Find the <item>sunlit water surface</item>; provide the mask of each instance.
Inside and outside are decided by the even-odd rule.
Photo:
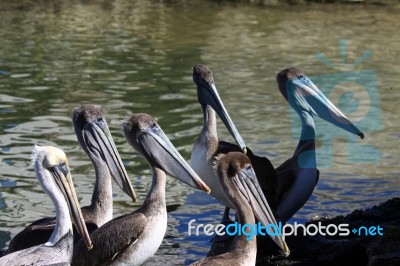
[[[317,5],[303,6],[259,7],[191,1],[164,3],[120,0],[88,3],[54,1],[40,5],[2,3],[0,9],[0,248],[5,248],[12,237],[31,222],[42,217],[55,215],[53,205],[42,191],[34,175],[30,161],[30,154],[33,144],[58,146],[66,151],[81,204],[89,204],[94,180],[94,172],[89,160],[81,149],[73,132],[70,114],[73,107],[86,103],[101,106],[109,123],[115,141],[140,200],[134,204],[114,185],[114,216],[129,213],[140,205],[148,190],[151,178],[148,164],[125,142],[120,129],[120,120],[131,113],[144,112],[153,115],[184,157],[189,159],[194,138],[199,134],[202,117],[191,75],[191,66],[204,62],[214,71],[217,87],[226,106],[247,144],[256,153],[268,157],[276,167],[293,153],[299,128],[292,128],[289,106],[277,90],[274,81],[275,72],[289,66],[298,66],[321,82],[317,84],[323,89],[324,85],[321,75],[332,74],[340,86],[340,78],[353,77],[359,86],[350,86],[328,96],[352,119],[362,121],[358,124],[367,136],[362,141],[324,122],[317,122],[318,163],[321,171],[320,180],[311,198],[292,220],[303,222],[316,215],[336,215],[345,214],[357,208],[365,208],[399,195],[399,112],[400,40],[398,7]],[[161,247],[147,265],[185,264],[204,257],[210,245],[208,236],[187,236],[187,222],[194,218],[200,223],[218,223],[224,208],[204,193],[193,191],[170,177],[167,182],[167,202],[169,211],[168,232]],[[376,94],[362,94],[345,95],[347,91],[360,88]],[[223,139],[232,140],[219,120],[219,136]],[[370,70],[368,78],[360,74],[360,70]],[[353,65],[360,58],[365,60]]]

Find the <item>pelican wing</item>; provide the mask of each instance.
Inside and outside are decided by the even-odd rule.
[[[143,231],[147,223],[147,219],[145,215],[137,212],[119,217],[110,221],[91,233],[90,236],[94,247],[88,251],[81,239],[74,246],[73,259],[71,265],[83,266],[86,265],[106,265],[116,258],[130,246],[134,244]]]
[[[276,169],[278,177],[278,190],[277,188],[276,196],[279,202],[281,200],[285,193],[289,191],[295,181],[296,177],[294,172],[293,171],[290,166],[289,166],[292,160],[290,159],[286,161]]]
[[[4,266],[25,265],[44,265],[49,262],[47,256],[49,252],[49,250],[48,250],[41,245],[37,246],[26,249],[12,253],[4,257],[0,260],[0,266]]]
[[[55,225],[55,218],[43,218],[34,222],[29,225],[23,230],[16,235],[10,242],[9,246],[6,252],[8,254],[25,249],[46,243],[52,235]],[[90,221],[85,221],[86,226],[89,233],[93,231],[99,227],[96,224]],[[81,237],[73,224],[74,234],[74,242],[78,241]]]
[[[40,245],[34,247],[16,252],[15,252],[4,257],[2,257],[6,260],[0,260],[0,266],[9,266],[32,265],[52,265],[56,263],[56,265],[63,265],[63,263],[68,266],[68,262],[61,262],[57,263],[58,260],[61,259],[61,252],[54,252],[48,247]],[[69,260],[66,257],[65,260]]]
[[[193,263],[188,266],[196,266],[211,265],[215,266],[234,265],[239,265],[240,259],[231,252],[225,252],[227,253],[217,255],[215,256],[210,256],[199,261]],[[243,254],[244,257],[247,254]]]
[[[285,194],[286,193],[290,190],[294,183],[296,178],[296,173],[294,169],[296,169],[296,167],[292,164],[296,165],[296,161],[295,160],[294,162],[293,157],[283,163],[283,164],[276,168],[276,172],[278,177],[278,183],[276,193],[276,198],[278,202],[280,202]],[[319,178],[320,173],[319,169],[316,169],[316,181],[315,185],[317,185]]]
[[[65,256],[65,250],[69,250],[72,249],[73,242],[72,238],[73,238],[71,231],[65,235],[53,246],[49,246],[39,245],[35,246],[12,253],[0,258],[0,266],[9,266],[32,265],[49,265],[51,264],[62,265],[70,262],[71,257]]]
[[[36,246],[44,243],[48,241],[53,231],[55,224],[55,218],[42,218],[32,223],[19,233],[11,240],[8,248],[7,253],[8,254],[21,250]]]

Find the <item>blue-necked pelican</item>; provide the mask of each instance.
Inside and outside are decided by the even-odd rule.
[[[86,248],[92,248],[92,244],[83,219],[76,194],[74,188],[66,156],[64,152],[57,148],[49,146],[43,147],[35,146],[32,153],[32,160],[36,175],[42,188],[50,198],[55,206],[56,210],[56,224],[51,236],[46,243],[15,252],[0,258],[0,266],[27,265],[69,265],[72,259],[73,243],[73,233],[72,229],[71,216],[79,233],[83,236]]]
[[[154,118],[147,114],[136,114],[123,121],[123,132],[129,144],[148,160],[153,174],[151,187],[141,207],[130,214],[125,215],[112,220],[90,234],[95,248],[88,251],[80,239],[74,247],[74,256],[72,265],[120,265],[124,264],[131,265],[138,265],[142,264],[155,253],[161,244],[167,227],[167,216],[165,196],[166,173],[177,178],[192,187],[208,192],[209,189],[182,157],[164,133]]]
[[[230,152],[218,156],[214,169],[219,181],[225,195],[235,207],[237,216],[238,223],[242,225],[246,224],[251,225],[255,225],[255,215],[260,221],[266,218],[269,225],[271,223],[276,224],[276,221],[260,187],[254,170],[248,157],[242,153],[238,152]],[[236,237],[236,238],[226,253],[219,255],[209,257],[192,264],[193,266],[206,265],[247,265],[255,265],[256,261],[257,247],[256,237],[254,236],[249,240],[247,235],[242,235]]]
[[[318,116],[327,121],[352,133],[364,139],[364,134],[328,99],[300,69],[296,68],[288,68],[279,72],[276,76],[277,85],[281,93],[291,106],[299,115],[302,125],[302,129],[299,142],[293,156],[286,161],[276,169],[280,186],[278,198],[278,205],[276,210],[277,216],[286,221],[292,217],[307,201],[311,195],[318,180],[319,174],[316,163],[315,144],[315,131],[314,116]]]
[[[96,175],[96,179],[92,196],[91,205],[82,207],[82,213],[89,231],[93,231],[112,219],[113,212],[112,179],[114,179],[121,189],[135,201],[137,197],[130,183],[129,179],[114,142],[103,114],[99,108],[91,105],[84,105],[74,109],[72,115],[72,120],[77,138],[82,148],[92,161]],[[54,218],[44,218],[34,222],[19,233],[11,240],[7,253],[10,253],[46,242],[52,233],[55,223]],[[81,237],[75,233],[75,241]]]

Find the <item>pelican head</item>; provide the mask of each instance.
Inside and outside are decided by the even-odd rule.
[[[59,190],[63,196],[69,208],[73,221],[78,232],[82,237],[88,249],[92,249],[92,243],[83,218],[73,183],[67,159],[65,153],[60,149],[50,146],[35,146],[32,153],[32,162],[34,166],[37,177],[44,191],[51,197],[54,203],[55,192],[54,194],[55,187]]]
[[[154,118],[147,114],[139,113],[140,114],[135,114],[124,120],[122,125],[124,134],[129,144],[142,155],[146,158],[151,165],[159,168],[166,172],[170,175],[176,177],[181,181],[194,188],[203,190],[209,193],[211,191],[208,187],[200,178],[182,157],[165,134]]]
[[[106,121],[100,109],[91,105],[84,105],[80,107],[76,107],[73,111],[72,116],[75,131],[79,142],[84,150],[90,158],[97,158],[103,160],[107,165],[111,175],[114,180],[123,191],[132,198],[133,202],[137,200],[136,194],[131,185],[129,178],[119,154],[113,140]]]
[[[329,122],[349,132],[357,135],[361,138],[364,138],[364,134],[327,98],[305,74],[299,68],[288,68],[279,72],[276,76],[278,87],[281,93],[293,108],[299,113],[305,112],[311,115],[311,116],[316,115]]]
[[[221,100],[214,82],[213,73],[204,65],[195,65],[193,68],[193,81],[197,87],[198,100],[204,110],[206,107],[208,105],[212,107],[221,119],[232,136],[235,140],[238,146],[246,153],[246,148],[245,144],[236,127],[230,117]]]
[[[243,210],[244,201],[249,204],[255,217],[265,226],[271,224],[278,225],[270,207],[259,184],[254,170],[248,157],[241,153],[237,152],[231,152],[229,153],[218,157],[216,166],[221,185],[226,195],[232,202],[235,206],[238,212]],[[286,256],[290,255],[290,251],[283,237],[272,232],[271,237],[276,244],[283,250]]]

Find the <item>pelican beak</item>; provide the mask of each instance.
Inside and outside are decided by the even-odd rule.
[[[235,125],[229,115],[219,95],[216,87],[214,83],[210,83],[212,84],[207,84],[207,89],[199,89],[198,92],[199,96],[198,97],[203,99],[205,103],[211,106],[215,111],[223,122],[233,138],[234,138],[238,146],[239,146],[245,155],[247,152],[246,146]]]
[[[308,104],[312,108],[312,112],[323,119],[351,133],[358,135],[362,139],[364,138],[364,134],[337,108],[317,87],[308,77],[304,76],[294,80],[288,80],[288,87],[291,86],[290,82],[299,89],[298,95],[304,98]]]
[[[255,173],[253,168],[244,168],[239,171],[234,177],[234,181],[236,182],[237,186],[241,192],[248,200],[252,208],[254,214],[257,219],[265,226],[272,224],[277,226],[277,223],[272,211],[261,189],[259,184]],[[290,251],[285,241],[283,236],[278,234],[278,232],[270,232],[269,234],[274,242],[281,248],[286,256],[290,255]]]
[[[92,249],[93,245],[88,232],[86,226],[84,219],[82,215],[81,210],[77,196],[74,187],[72,179],[68,165],[62,164],[63,165],[58,165],[51,167],[50,171],[57,185],[64,196],[69,208],[73,222],[78,232],[81,236],[88,250]]]
[[[123,163],[121,159],[110,132],[107,123],[103,123],[101,127],[94,122],[92,122],[84,129],[84,138],[86,145],[91,147],[89,150],[90,152],[97,151],[106,163],[110,172],[110,173],[114,180],[118,185],[127,195],[131,197],[134,202],[138,200],[135,192],[131,185],[129,178]]]
[[[147,131],[140,135],[138,139],[145,156],[170,175],[175,177],[191,187],[202,190],[210,194],[210,189],[195,172],[183,158],[159,126],[148,128]]]

